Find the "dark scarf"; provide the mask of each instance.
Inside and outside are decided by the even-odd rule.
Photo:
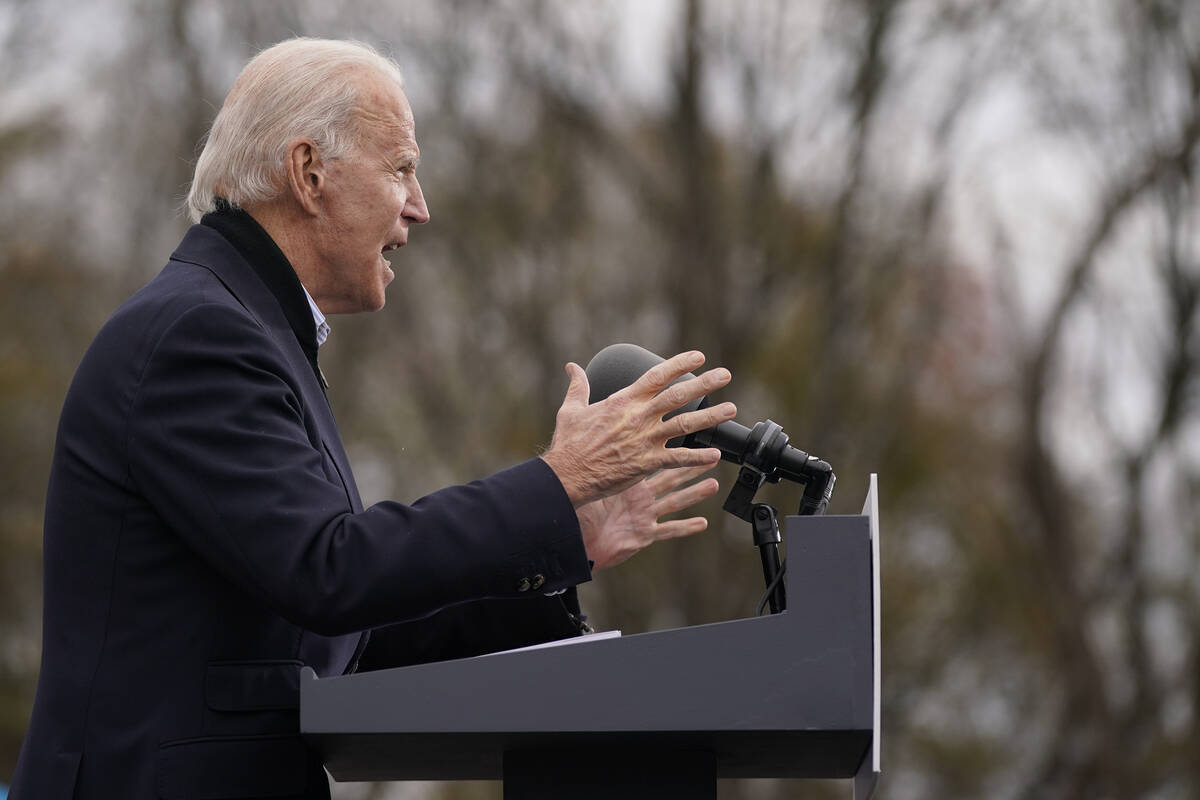
[[[216,210],[204,215],[200,223],[215,230],[232,245],[249,264],[277,300],[322,387],[327,385],[318,365],[315,321],[303,287],[291,264],[267,232],[244,210],[234,207],[222,198],[215,198]]]

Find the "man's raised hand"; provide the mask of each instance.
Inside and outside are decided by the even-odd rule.
[[[666,448],[667,440],[709,428],[736,416],[736,407],[729,401],[710,408],[682,413],[663,421],[663,416],[695,399],[708,394],[728,384],[731,378],[729,371],[718,367],[689,380],[673,382],[704,364],[704,354],[694,351],[673,356],[649,369],[631,385],[594,404],[588,405],[589,387],[585,371],[575,363],[565,365],[570,381],[564,401],[558,412],[554,436],[548,450],[542,456],[558,476],[575,508],[616,493],[654,473],[668,468],[713,465],[721,458],[719,449]]]
[[[691,535],[707,529],[707,520],[701,516],[660,521],[660,517],[684,510],[715,494],[719,488],[717,480],[711,477],[695,483],[687,483],[711,469],[711,464],[696,467],[674,468],[661,471],[614,495],[594,501],[578,508],[577,513],[585,548],[594,570],[604,569],[623,562],[641,550],[658,541]]]

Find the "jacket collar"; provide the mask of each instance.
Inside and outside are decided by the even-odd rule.
[[[248,260],[214,228],[198,223],[190,228],[172,255],[171,261],[196,265],[209,271],[219,280],[240,304],[273,334],[283,347],[293,370],[300,370],[303,362],[307,359],[314,377],[313,382],[301,381],[299,388],[307,404],[316,414],[321,437],[346,486],[355,511],[361,510],[361,504],[345,452],[337,432],[332,410],[324,393],[325,385],[314,358],[308,358],[281,304]],[[307,303],[301,291],[300,300],[305,304],[304,311],[308,313]],[[315,357],[316,347],[314,338],[311,352]],[[314,326],[310,313],[308,317],[310,329]]]
[[[268,233],[244,210],[235,207],[219,197],[216,202],[216,210],[204,215],[200,224],[217,232],[231,245],[259,278],[276,300],[290,329],[294,334],[323,388],[326,384],[317,362],[318,347],[314,317],[305,291],[293,267]]]

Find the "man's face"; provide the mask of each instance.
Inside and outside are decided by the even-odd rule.
[[[320,221],[319,247],[324,279],[320,288],[322,311],[329,314],[379,310],[385,304],[385,288],[395,277],[386,255],[407,243],[410,224],[426,222],[430,217],[415,173],[419,157],[411,108],[402,90],[387,78],[376,76],[367,81],[359,121],[359,141],[347,156],[329,162],[325,198],[325,214]]]

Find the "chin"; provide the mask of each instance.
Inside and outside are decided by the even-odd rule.
[[[383,309],[386,303],[386,295],[381,291],[378,296],[369,299],[364,305],[364,311],[373,312],[378,311]]]

